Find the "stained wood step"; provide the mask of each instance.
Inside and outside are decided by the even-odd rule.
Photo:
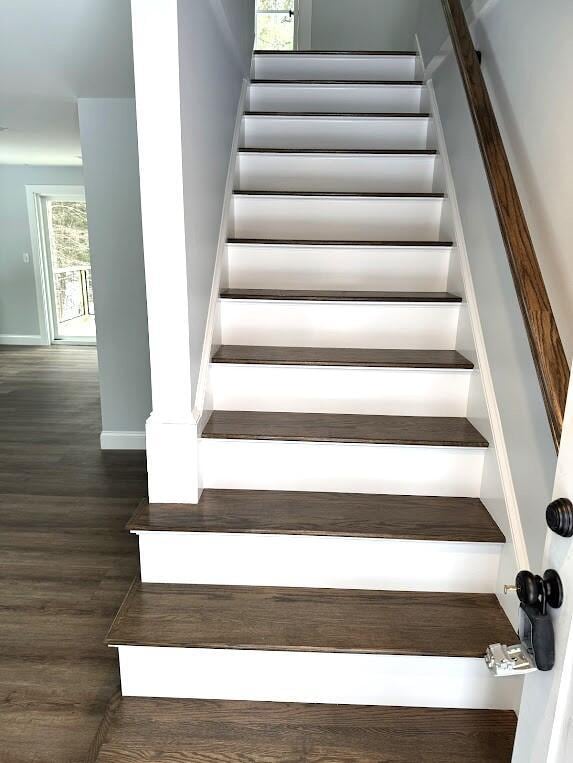
[[[221,297],[225,299],[276,300],[284,301],[289,300],[344,302],[393,302],[418,303],[422,302],[443,303],[458,303],[462,301],[462,297],[446,292],[424,292],[420,291],[410,292],[388,291],[350,291],[326,290],[262,289],[229,288],[221,290]]]
[[[285,55],[290,56],[295,55],[310,56],[323,56],[327,55],[346,56],[382,56],[397,57],[401,56],[416,57],[417,53],[414,51],[360,51],[320,50],[308,50],[299,49],[295,50],[255,50],[254,55]]]
[[[107,645],[121,645],[192,648],[412,655],[481,658],[490,642],[512,643],[516,636],[495,595],[485,594],[412,592],[302,588],[155,584],[136,582],[126,597],[107,635]]]
[[[439,152],[434,149],[347,149],[301,148],[241,148],[237,150],[239,154],[284,154],[319,155],[321,154],[350,156],[355,155],[409,156],[436,156]]]
[[[503,543],[505,538],[479,499],[473,498],[354,494],[313,492],[238,490],[204,490],[198,504],[150,504],[143,500],[126,526],[129,531],[156,532],[230,533],[278,534],[471,542]]]
[[[233,195],[239,197],[299,197],[322,198],[344,198],[395,199],[445,199],[445,193],[423,192],[389,192],[385,193],[377,192],[349,192],[327,191],[311,191],[257,190],[234,190]]]
[[[232,345],[224,345],[219,347],[212,358],[212,363],[235,364],[306,366],[335,366],[383,368],[441,369],[461,370],[474,368],[473,363],[454,350],[420,350],[296,347]]]
[[[426,84],[420,80],[370,80],[310,79],[253,79],[249,82],[254,85],[264,84],[275,85],[348,85],[398,86],[401,87],[407,86],[422,87]]]
[[[131,698],[122,698],[105,735],[96,763],[132,763],[136,760],[169,763],[176,761],[225,761],[229,763],[278,763],[301,761],[308,763],[411,763],[416,759],[428,763],[510,763],[516,726],[516,715],[510,711],[465,710],[426,708],[296,704],[233,701]]]
[[[255,116],[290,117],[333,118],[331,117],[380,119],[391,118],[422,119],[429,119],[432,115],[428,112],[421,113],[419,112],[331,112],[269,111],[254,110],[250,111],[245,111],[244,116],[249,117]]]
[[[381,240],[377,241],[369,240],[329,240],[307,239],[279,239],[257,238],[228,238],[227,244],[244,245],[274,245],[272,246],[327,247],[362,248],[408,248],[412,249],[429,248],[450,248],[454,245],[452,241],[399,241]]]
[[[467,419],[460,417],[435,417],[303,413],[284,412],[214,411],[201,434],[203,438],[324,442],[474,447],[488,447],[488,442]]]

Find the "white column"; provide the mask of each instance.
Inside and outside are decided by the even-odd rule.
[[[197,424],[192,414],[193,394],[190,366],[188,284],[185,232],[180,104],[180,83],[177,0],[132,0],[132,17],[143,231],[148,313],[152,391],[152,412],[146,426],[150,501],[155,502],[197,502],[199,494],[197,460]]]

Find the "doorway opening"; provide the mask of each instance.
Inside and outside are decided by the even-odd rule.
[[[42,294],[40,314],[44,337],[50,344],[94,344],[96,340],[96,328],[86,204],[83,188],[76,188],[64,191],[28,188],[31,213],[34,218],[31,222],[37,245],[36,259],[39,260],[37,269]]]

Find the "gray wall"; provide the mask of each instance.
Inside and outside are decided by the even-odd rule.
[[[313,50],[414,50],[414,37],[419,10],[420,0],[313,0],[311,37]]]
[[[249,75],[254,33],[254,0],[179,0],[179,31],[180,83],[185,221],[189,306],[191,383],[195,391],[199,372],[221,223],[225,188],[238,105],[243,79]]]
[[[83,185],[83,176],[81,168],[0,165],[0,337],[4,335],[39,336],[40,332],[28,214],[25,185]],[[23,260],[23,253],[30,253],[30,261],[27,265]]]
[[[573,24],[573,4],[568,0],[554,0],[550,3],[539,3],[534,0],[489,0],[471,29],[475,45],[483,52],[482,68],[500,127],[558,326],[569,361],[573,355],[573,273],[571,267],[571,253],[573,249],[573,226],[569,223],[573,204],[573,153],[570,149],[570,125],[573,118],[573,100],[563,94],[563,83],[573,81],[573,58],[570,53]],[[448,35],[439,1],[426,0],[422,4],[420,20],[421,40],[425,63],[429,63]]]
[[[151,406],[148,334],[140,202],[137,136],[134,99],[80,99],[78,103],[83,157],[96,314],[103,431],[143,431]]]
[[[514,483],[531,564],[536,569],[541,563],[545,534],[544,509],[551,497],[556,461],[556,457],[527,337],[474,130],[457,64],[449,53],[432,76],[447,145],[461,215],[472,278],[475,289],[482,327]],[[422,12],[419,35],[426,64],[445,38],[445,26],[441,23],[440,0],[427,0]]]

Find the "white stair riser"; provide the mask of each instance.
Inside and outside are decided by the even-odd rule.
[[[496,586],[501,544],[468,543],[337,537],[314,537],[299,535],[279,535],[149,532],[142,532],[139,537],[142,582],[154,583],[307,587],[384,590],[469,592],[474,593],[494,593]]]
[[[344,85],[320,85],[314,84],[306,85],[286,83],[277,85],[271,84],[254,84],[249,87],[249,110],[255,111],[346,112],[387,113],[419,113],[421,109],[423,86],[413,85],[358,85],[354,84]]]
[[[341,198],[321,196],[317,197],[295,196],[248,196],[235,195],[233,199],[233,223],[231,237],[240,238],[255,238],[368,241],[438,241],[443,207],[443,198],[381,198],[353,197]]]
[[[231,344],[355,348],[420,349],[454,349],[459,315],[459,304],[385,304],[278,301],[220,299],[221,344]]]
[[[271,55],[257,55],[254,59],[254,79],[319,79],[342,80],[411,80],[415,78],[416,56],[395,56],[309,55],[280,55],[275,53]]]
[[[213,410],[278,411],[431,416],[466,416],[471,370],[346,368],[336,367],[220,364],[216,363],[210,366],[208,393],[208,407]]]
[[[415,446],[211,439],[204,438],[199,441],[199,465],[203,488],[318,491],[457,496],[479,497],[484,459],[484,449],[459,447]]]
[[[242,146],[258,148],[326,148],[347,150],[352,149],[423,149],[427,147],[430,120],[425,118],[367,118],[337,117],[245,116],[243,123]]]
[[[437,657],[213,649],[192,649],[165,647],[119,646],[119,653],[123,696],[135,696],[343,704],[506,709],[515,709],[518,705],[522,682],[519,677],[493,681],[482,659]]]
[[[236,288],[305,289],[417,291],[446,291],[451,253],[451,249],[434,247],[415,249],[406,248],[346,247],[230,244],[227,248],[229,286]]]
[[[240,154],[237,163],[237,188],[245,190],[294,191],[318,191],[373,192],[409,192],[420,193],[432,191],[436,159],[435,155],[406,155],[398,156],[321,154],[317,155],[301,154],[287,155],[269,153],[265,154]]]

